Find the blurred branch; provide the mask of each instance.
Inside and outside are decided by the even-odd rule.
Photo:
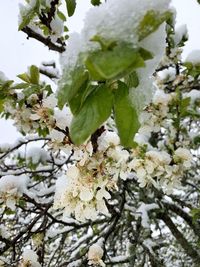
[[[27,26],[23,28],[22,31],[28,35],[27,39],[32,38],[37,40],[41,42],[51,50],[61,53],[63,53],[65,50],[65,43],[61,42],[61,45],[60,46],[56,44],[55,44],[51,41],[49,37],[46,38],[44,37],[40,34],[32,30],[30,27]]]

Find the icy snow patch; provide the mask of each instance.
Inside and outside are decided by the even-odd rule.
[[[149,224],[149,219],[148,212],[153,209],[159,209],[159,206],[156,204],[155,203],[149,204],[142,203],[139,208],[138,208],[136,212],[141,214],[141,223],[144,228],[148,228],[150,227]]]
[[[186,57],[185,62],[190,62],[194,65],[196,65],[200,64],[200,50],[192,50],[194,51],[190,52],[188,56]]]
[[[99,35],[104,38],[109,39],[113,39],[119,41],[132,43],[134,47],[138,45],[138,39],[137,30],[140,22],[143,18],[147,11],[152,10],[157,11],[161,13],[165,12],[169,7],[170,0],[161,0],[153,1],[155,0],[144,1],[136,0],[132,1],[128,0],[110,0],[101,5],[91,8],[86,15],[84,27],[80,34],[76,33],[71,34],[69,40],[68,45],[68,49],[62,54],[61,59],[61,65],[65,68],[73,68],[77,62],[78,55],[82,52],[93,50],[99,47],[99,45],[95,43],[90,41],[94,35]],[[156,50],[157,46],[160,47],[161,40],[159,38],[153,42],[151,46],[157,54],[159,52]],[[149,49],[150,42],[148,42],[147,49]]]

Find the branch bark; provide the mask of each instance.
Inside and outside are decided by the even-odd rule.
[[[65,50],[65,45],[63,42],[60,46],[56,44],[52,43],[49,37],[46,38],[44,37],[40,34],[32,30],[30,27],[27,26],[23,28],[22,31],[28,35],[27,39],[31,38],[35,39],[41,42],[51,50],[61,53],[63,53]]]
[[[165,213],[160,213],[159,216],[162,221],[163,219],[163,221],[170,230],[171,232],[178,242],[182,247],[185,250],[186,254],[192,258],[195,264],[198,264],[200,261],[200,256],[199,254],[193,247],[186,239],[183,235],[178,229],[169,216]]]

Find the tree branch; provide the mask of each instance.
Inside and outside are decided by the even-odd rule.
[[[168,227],[173,235],[185,251],[187,255],[191,257],[194,261],[195,263],[199,263],[200,261],[200,256],[197,252],[178,229],[169,216],[165,213],[160,213],[159,215],[160,219],[164,221],[164,222]]]
[[[27,26],[25,27],[21,30],[29,36],[26,38],[30,39],[28,38],[33,38],[41,42],[45,45],[51,50],[61,53],[63,53],[65,50],[65,43],[62,43],[60,46],[55,44],[52,42],[51,41],[49,37],[46,38],[44,37],[40,34],[32,30],[30,27]]]

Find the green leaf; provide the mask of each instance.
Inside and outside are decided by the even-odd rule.
[[[40,92],[41,90],[41,86],[33,84],[34,85],[32,85],[28,87],[23,89],[23,94],[27,97],[31,96],[30,95],[35,93],[36,94]]]
[[[30,78],[27,73],[25,73],[17,75],[17,77],[24,81],[28,83],[32,83],[30,82]]]
[[[190,105],[191,98],[189,97],[187,97],[180,100],[180,102],[179,107],[180,105],[180,113],[183,117],[187,112],[188,108]]]
[[[69,101],[69,105],[71,110],[74,115],[76,115],[82,107],[82,106],[86,99],[89,95],[96,87],[96,86],[91,85],[87,83],[84,83],[83,85],[75,96]]]
[[[148,60],[152,59],[153,57],[153,56],[151,52],[141,47],[139,48],[139,52],[141,56],[145,61]]]
[[[6,99],[1,99],[0,97],[0,112],[1,114],[4,110],[4,100]]]
[[[12,80],[8,80],[4,82],[3,82],[0,87],[1,90],[6,90],[10,89],[11,85],[15,82]]]
[[[98,35],[93,36],[90,40],[90,41],[97,42],[100,44],[102,50],[104,51],[108,50],[112,50],[117,44],[117,42],[113,40],[108,40]]]
[[[199,74],[200,76],[200,62],[194,64],[191,62],[184,62],[183,66],[184,65],[187,69],[186,70],[187,74],[188,74],[194,77],[195,79],[198,78]]]
[[[145,65],[144,61],[140,54],[138,50],[131,47],[128,44],[124,43],[116,46],[110,51],[104,51],[100,50],[90,53],[85,62],[85,64],[91,75],[94,80],[103,80],[107,79],[120,78],[137,68],[144,67]]]
[[[19,32],[21,30],[28,25],[35,16],[39,11],[40,4],[40,0],[37,0],[35,6],[29,10],[23,15],[22,16],[22,21],[19,26],[18,28]]]
[[[17,83],[19,84],[14,84],[16,85],[12,86],[12,89],[24,89],[30,86],[30,84],[28,83]]]
[[[115,92],[114,105],[114,115],[116,124],[122,145],[126,147],[134,147],[135,145],[134,140],[133,142],[134,137],[138,130],[140,126],[137,113],[135,108],[131,102],[129,96],[129,90],[125,83],[118,81],[118,88]]]
[[[192,218],[194,221],[195,223],[200,217],[200,209],[198,208],[193,208],[191,211]]]
[[[8,215],[13,215],[17,212],[15,211],[14,211],[7,207],[5,210],[5,214]]]
[[[49,132],[48,128],[43,128],[39,127],[37,130],[39,136],[46,137],[49,133]]]
[[[65,0],[67,8],[68,15],[69,17],[73,15],[75,11],[76,5],[76,0]]]
[[[40,27],[43,32],[44,35],[46,36],[50,35],[50,30],[47,26],[42,24]]]
[[[78,66],[80,67],[76,67],[69,75],[64,75],[60,83],[60,87],[58,93],[58,103],[59,107],[62,107],[72,99],[85,84],[87,84],[88,80],[88,72],[86,71],[85,70],[83,66]]]
[[[30,82],[33,84],[39,84],[39,77],[40,75],[39,70],[36,66],[32,65],[29,70],[30,72]]]
[[[97,6],[101,4],[101,1],[99,0],[91,0],[91,4],[95,6]]]
[[[124,78],[125,80],[125,82],[129,88],[134,88],[132,87],[136,88],[139,84],[139,79],[137,74],[135,71],[133,72]]]
[[[158,12],[158,11],[151,10],[147,11],[147,12],[142,20],[139,25],[137,32],[139,37],[139,41],[143,40],[145,38],[152,33],[156,31],[163,22],[168,20],[171,16],[171,12],[167,11],[163,13]]]
[[[199,146],[200,144],[200,135],[198,135],[194,137],[193,142],[194,144]]]
[[[66,20],[66,18],[64,14],[59,10],[57,10],[57,14],[60,19],[65,22]]]
[[[76,145],[80,145],[81,144],[88,139],[91,134],[92,134],[107,120],[111,113],[113,102],[113,95],[109,88],[108,88],[104,85],[98,85],[100,86],[96,86],[96,88],[86,99],[82,107],[79,112],[73,119],[70,128],[70,136],[72,140]]]
[[[17,202],[17,203],[20,207],[25,208],[27,204],[27,203],[24,199],[20,198]]]

